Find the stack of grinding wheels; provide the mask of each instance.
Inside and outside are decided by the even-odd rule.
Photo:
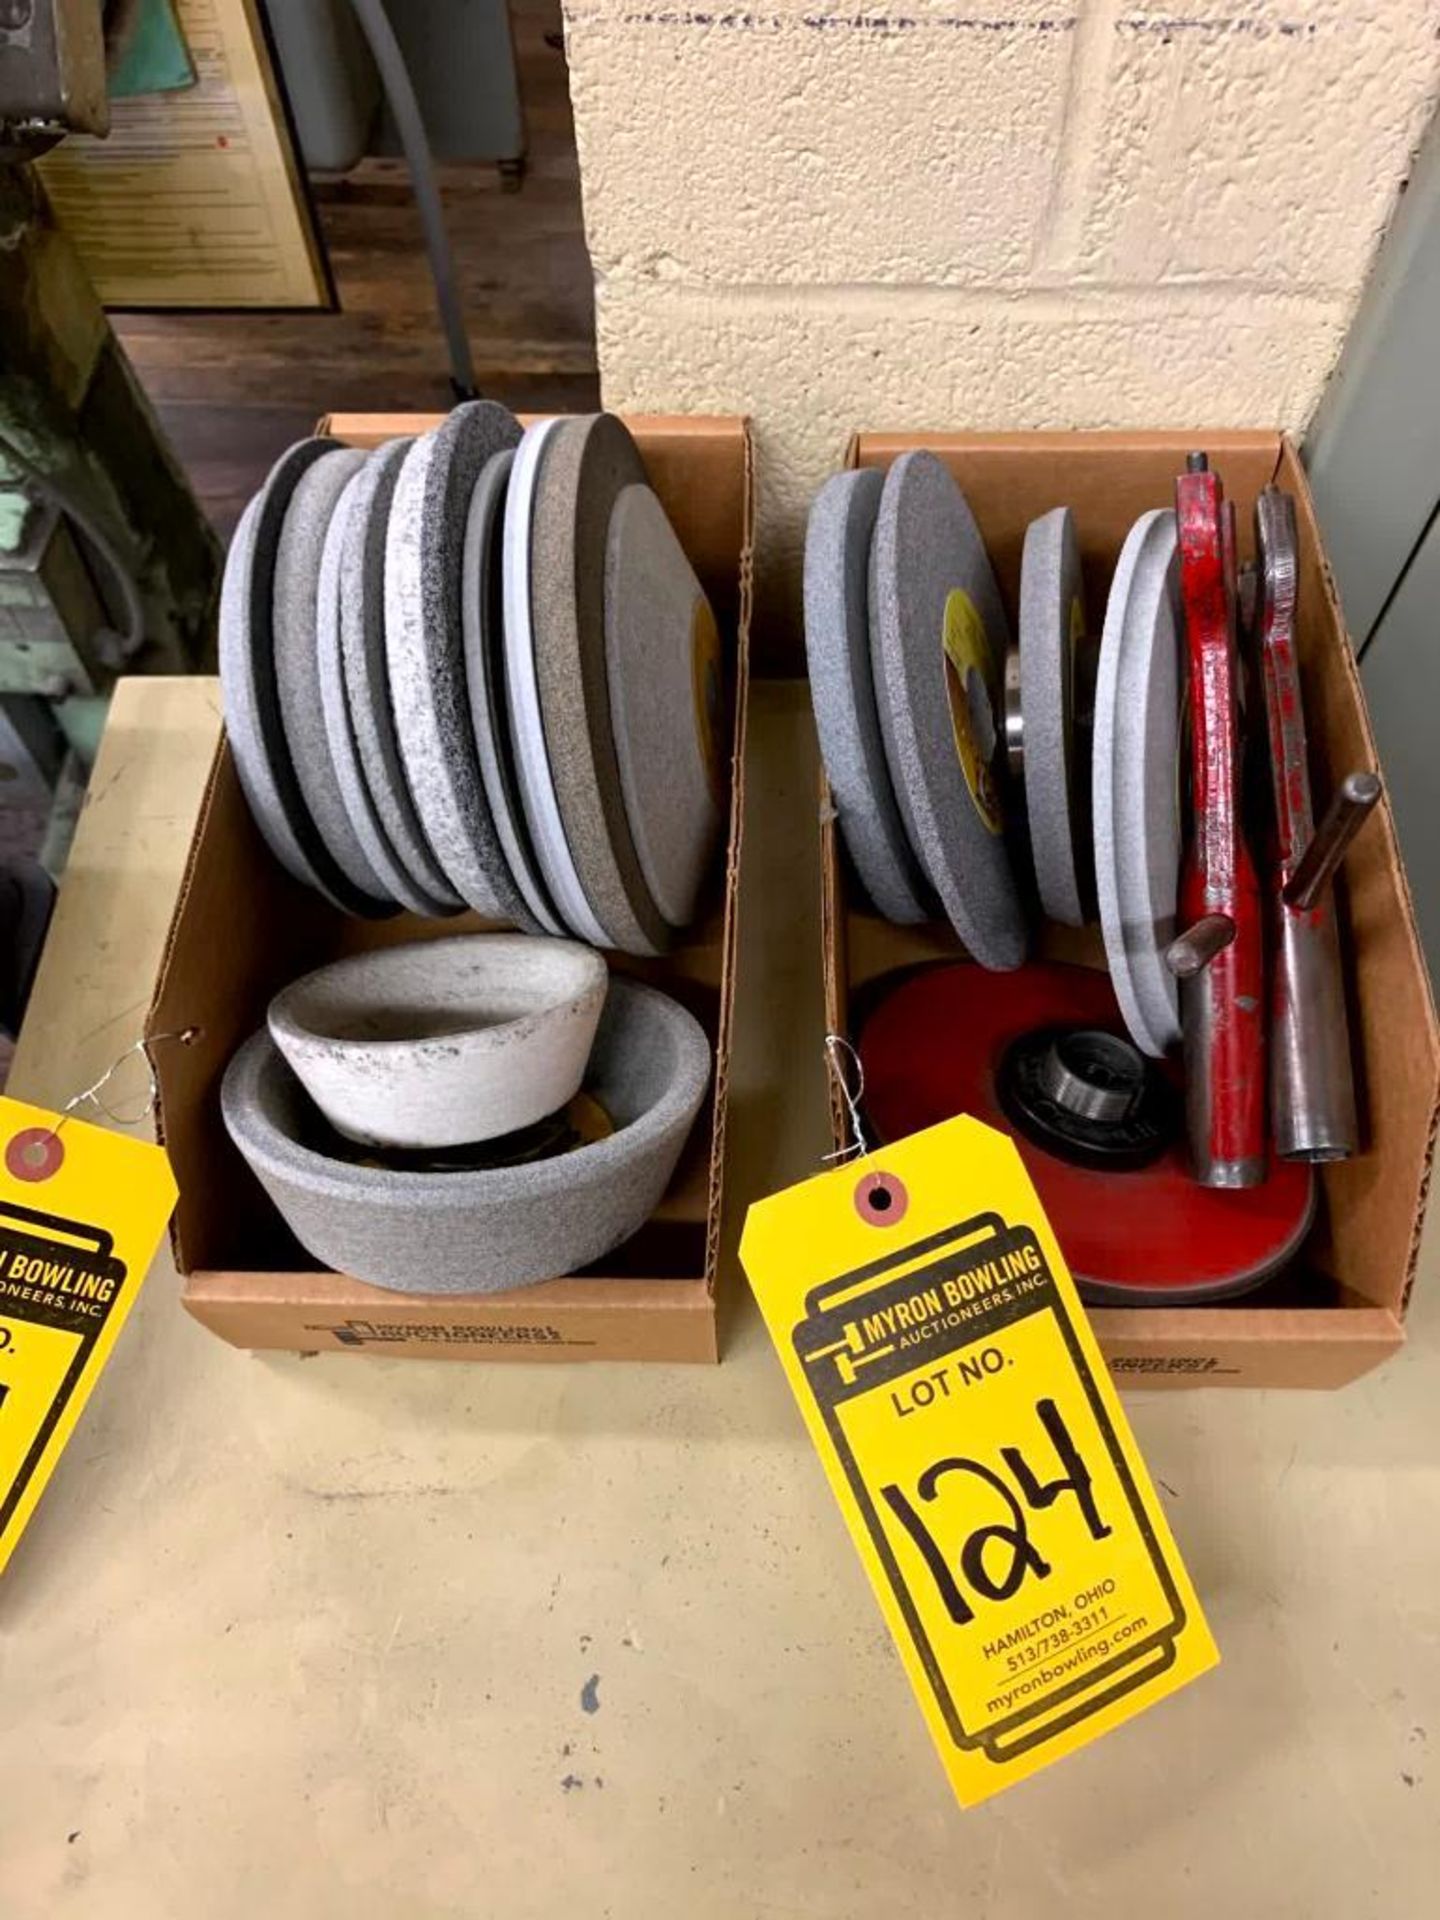
[[[694,917],[722,824],[724,691],[718,631],[711,609],[622,423],[611,415],[543,420],[526,432],[502,406],[480,401],[460,406],[436,430],[364,453],[318,437],[283,454],[241,519],[227,562],[221,608],[220,661],[227,729],[246,798],[269,848],[290,874],[350,914],[447,916],[469,907],[489,919],[643,955],[662,951]]]
[[[1075,516],[1062,504],[1027,528],[1015,640],[976,519],[946,466],[918,450],[881,471],[851,470],[828,481],[811,508],[804,569],[807,655],[820,743],[844,845],[873,908],[898,924],[946,918],[980,969],[946,962],[889,975],[862,987],[854,1007],[867,1122],[883,1143],[967,1111],[1014,1135],[1082,1288],[1092,1300],[1142,1304],[1222,1298],[1252,1289],[1295,1256],[1313,1217],[1315,1162],[1346,1157],[1359,1147],[1341,966],[1329,886],[1347,844],[1381,790],[1373,773],[1348,775],[1316,831],[1296,653],[1297,534],[1293,500],[1269,487],[1256,505],[1257,574],[1238,577],[1234,510],[1201,454],[1177,480],[1175,507],[1147,511],[1131,529],[1113,574],[1099,649],[1089,641]],[[1107,971],[1027,959],[1037,922],[1080,928],[1098,919]],[[1267,850],[1257,866],[1246,827]]]

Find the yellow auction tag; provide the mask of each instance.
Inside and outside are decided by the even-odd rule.
[[[740,1257],[960,1802],[972,1805],[1091,1740],[1214,1665],[1218,1655],[1038,1196],[1010,1139],[964,1116],[848,1163],[750,1207]]]
[[[141,1285],[175,1202],[176,1188],[164,1151],[154,1145],[0,1097],[0,1570],[7,1563],[84,1408]]]

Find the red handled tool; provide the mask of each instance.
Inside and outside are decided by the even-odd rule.
[[[1260,565],[1260,655],[1266,706],[1275,821],[1274,974],[1271,995],[1271,1113],[1277,1153],[1286,1158],[1319,1162],[1349,1157],[1358,1147],[1358,1127],[1339,945],[1330,880],[1350,839],[1379,797],[1381,784],[1374,774],[1355,772],[1342,781],[1320,830],[1315,832],[1296,639],[1298,540],[1293,497],[1270,485],[1260,493],[1256,508],[1256,534]]]
[[[1206,1187],[1240,1188],[1258,1185],[1266,1178],[1264,1037],[1265,1031],[1263,924],[1258,879],[1241,827],[1239,659],[1235,633],[1235,518],[1204,453],[1191,455],[1176,483],[1176,504],[1190,693],[1192,832],[1182,868],[1178,906],[1182,930],[1219,919],[1233,924],[1233,937],[1199,942],[1202,959],[1181,976],[1181,1021],[1186,1071],[1187,1126],[1195,1178]]]

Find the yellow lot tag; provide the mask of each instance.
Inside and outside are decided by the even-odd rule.
[[[151,1261],[176,1198],[175,1183],[164,1151],[153,1145],[0,1096],[0,1570],[6,1565],[103,1369]]]
[[[1010,1139],[961,1116],[751,1206],[740,1257],[960,1802],[970,1806],[1107,1731],[1212,1666],[1219,1657],[1037,1194]]]

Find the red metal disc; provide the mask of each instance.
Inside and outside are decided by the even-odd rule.
[[[1218,1298],[1248,1290],[1292,1257],[1309,1227],[1313,1204],[1312,1169],[1270,1157],[1266,1182],[1244,1191],[1200,1187],[1188,1170],[1183,1134],[1157,1161],[1137,1171],[1105,1172],[1070,1165],[1018,1135],[1000,1106],[994,1072],[1009,1043],[1037,1027],[1073,1022],[1122,1034],[1125,1028],[1107,975],[1081,967],[1037,963],[1009,973],[990,973],[964,963],[944,963],[906,973],[872,1002],[860,1026],[857,1048],[863,1066],[866,1113],[882,1145],[966,1112],[1014,1138],[1077,1282],[1088,1299],[1117,1305]]]

